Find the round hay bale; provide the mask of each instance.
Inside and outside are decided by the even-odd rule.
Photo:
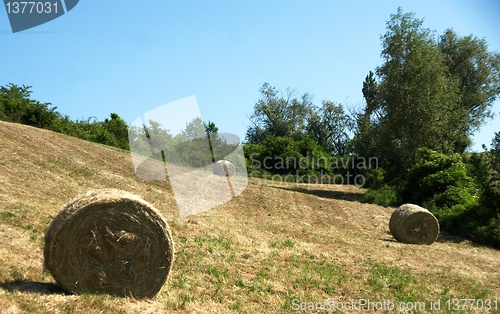
[[[79,196],[66,205],[62,211],[55,217],[45,235],[44,266],[61,286],[74,293],[92,292],[134,297],[138,299],[153,297],[158,293],[166,281],[170,272],[174,256],[173,242],[166,222],[154,207],[139,197],[123,191],[112,189],[90,191]]]
[[[232,176],[235,174],[236,170],[234,165],[230,162],[226,160],[218,160],[213,166],[213,174],[223,176]]]
[[[438,221],[434,215],[426,209],[414,204],[405,204],[402,205],[394,211],[390,219],[389,226],[390,231],[394,238],[400,242],[411,244],[432,244],[437,239],[440,229]]]

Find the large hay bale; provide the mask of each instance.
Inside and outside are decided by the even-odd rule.
[[[139,197],[123,191],[112,189],[107,189],[88,192],[79,196],[65,206],[52,222],[45,236],[44,264],[59,284],[67,290],[74,293],[93,292],[140,298],[151,298],[158,293],[166,281],[170,272],[174,256],[173,242],[166,222],[154,207]]]
[[[391,233],[395,239],[401,242],[411,244],[432,244],[437,239],[440,229],[438,221],[434,215],[426,209],[414,204],[403,204],[392,213],[389,224],[389,228]]]
[[[233,176],[236,172],[235,166],[230,162],[226,160],[218,160],[213,166],[213,172],[215,175],[226,176]]]

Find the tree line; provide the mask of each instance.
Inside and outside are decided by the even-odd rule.
[[[367,74],[361,88],[365,103],[361,110],[347,112],[342,105],[326,100],[318,106],[313,104],[307,92],[298,98],[289,88],[282,93],[267,83],[262,86],[260,99],[256,102],[247,133],[245,150],[252,173],[278,175],[290,178],[290,174],[312,174],[313,181],[324,175],[362,175],[368,191],[364,200],[386,206],[396,206],[409,202],[424,206],[436,215],[444,230],[471,238],[481,243],[500,247],[500,130],[495,135],[490,148],[485,147],[482,153],[467,152],[472,144],[472,136],[493,114],[490,109],[500,93],[500,53],[488,51],[487,42],[472,35],[460,36],[450,28],[440,35],[424,26],[423,20],[416,18],[414,13],[404,13],[400,7],[396,14],[391,15],[385,34],[381,36],[383,64]],[[323,166],[313,162],[318,158],[351,160],[344,169]],[[293,164],[285,169],[279,161],[298,158],[304,161],[299,169]],[[263,167],[265,157],[271,167]]]
[[[218,127],[212,121],[204,122],[200,117],[186,123],[186,127],[178,134],[171,134],[167,126],[163,126],[159,122],[150,120],[147,126],[139,127],[129,127],[125,121],[116,113],[111,113],[109,118],[99,121],[95,118],[82,119],[74,121],[67,116],[60,113],[49,103],[42,103],[31,98],[31,86],[10,84],[0,87],[0,120],[28,125],[53,131],[86,140],[128,150],[133,146],[135,152],[142,153],[153,151],[156,156],[167,156],[170,162],[191,167],[203,167],[230,154],[239,144],[233,143],[218,133]],[[155,140],[154,147],[150,147],[151,139]]]
[[[123,119],[116,113],[111,113],[109,118],[107,118],[103,121],[99,121],[95,118],[82,119],[74,121],[70,119],[67,115],[63,115],[55,110],[58,108],[49,103],[42,103],[31,98],[31,86],[19,86],[13,83],[0,87],[0,120],[9,122],[20,123],[65,134],[86,140],[129,150],[127,125]]]

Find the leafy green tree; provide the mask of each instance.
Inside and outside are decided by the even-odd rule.
[[[255,105],[253,115],[249,118],[252,124],[247,131],[246,136],[246,142],[257,144],[262,143],[268,136],[290,136],[296,139],[300,139],[304,134],[308,119],[314,108],[309,94],[305,94],[299,99],[295,97],[295,91],[287,89],[285,93],[280,95],[277,89],[268,83],[264,83],[260,90],[261,97]]]
[[[387,31],[382,37],[382,56],[385,63],[376,69],[377,81],[371,73],[365,80],[363,91],[366,102],[365,111],[358,118],[358,151],[360,145],[367,144],[366,151],[378,153],[381,159],[381,163],[394,173],[403,173],[417,162],[417,150],[421,147],[427,147],[440,152],[453,152],[453,145],[461,134],[456,127],[461,123],[458,103],[460,98],[458,87],[454,78],[449,76],[444,57],[441,53],[431,31],[423,26],[423,21],[415,18],[413,13],[404,14],[399,7],[397,14],[391,15],[391,19],[387,22]]]
[[[75,122],[70,119],[68,115],[64,116],[57,112],[56,113],[57,117],[54,122],[50,130],[60,133],[68,135],[75,137],[77,137],[76,131],[75,128]]]
[[[334,103],[330,101],[323,101],[322,105],[317,112],[312,112],[308,119],[307,132],[309,136],[316,140],[318,144],[322,146],[329,153],[342,156],[350,153],[350,138],[349,131],[352,130],[354,124],[352,118],[344,112],[342,105]]]
[[[21,123],[24,124],[47,129],[52,129],[58,117],[55,111],[55,107],[49,109],[48,106],[50,104],[43,104],[37,101],[32,101],[27,108],[26,106],[24,114],[21,117]]]
[[[383,49],[382,53],[385,63],[377,69],[377,73],[380,78],[380,104],[384,115],[380,118],[382,147],[388,161],[408,169],[417,162],[416,154],[419,147],[427,147],[442,152],[453,152],[449,142],[454,142],[456,138],[458,118],[455,114],[459,97],[458,91],[454,80],[447,76],[447,68],[429,29],[423,28],[423,21],[414,18],[414,14],[403,14],[400,8],[397,14],[393,16],[388,23],[387,32],[383,37]]]
[[[83,139],[121,148],[129,150],[128,133],[126,122],[115,113],[110,114],[110,119],[100,122],[95,117],[84,120],[71,121],[68,116],[64,116],[57,112],[55,107],[50,108],[51,103],[42,103],[31,98],[31,86],[20,86],[13,84],[0,87],[0,120],[30,125],[36,127],[47,129]]]
[[[491,117],[491,106],[500,93],[500,53],[489,52],[487,43],[485,39],[479,39],[471,35],[463,37],[459,37],[453,30],[449,29],[440,37],[438,46],[442,55],[443,55],[449,76],[458,83],[459,91],[459,107],[461,118],[460,130],[461,136],[457,137],[454,150],[458,152],[463,152],[471,143],[470,138],[474,131],[477,131],[487,118]]]
[[[119,115],[115,113],[111,113],[110,116],[111,119],[106,119],[102,124],[105,131],[109,134],[112,139],[114,146],[127,150],[129,150],[128,133],[128,128],[126,123]]]
[[[489,177],[486,184],[483,189],[483,193],[482,204],[484,208],[488,208],[496,215],[500,216],[500,132],[496,132],[494,137],[492,141],[491,149],[489,152]],[[500,226],[500,220],[499,222],[499,228]]]
[[[479,203],[478,200],[477,189],[473,179],[469,175],[466,170],[466,165],[462,162],[462,157],[458,154],[445,155],[428,149],[418,149],[419,160],[415,166],[410,170],[408,179],[402,197],[404,202],[410,202],[421,205],[433,212],[439,220],[442,228],[456,233],[461,230],[460,224],[465,222],[474,216],[474,212]]]
[[[331,175],[330,162],[330,155],[313,139],[306,136],[297,141],[288,136],[279,137],[271,136],[264,140],[261,144],[247,144],[244,148],[247,158],[250,162],[248,167],[253,176],[257,173],[288,175],[294,180],[310,180],[319,181],[322,175]],[[301,177],[304,175],[312,175],[313,179]]]
[[[438,40],[434,32],[423,27],[423,21],[416,18],[413,13],[403,13],[400,7],[387,23],[387,31],[382,37],[382,55],[384,62],[376,71],[376,76],[371,71],[363,84],[363,93],[366,103],[364,111],[356,115],[356,131],[354,143],[355,151],[361,155],[375,155],[380,157],[382,165],[393,169],[392,173],[403,173],[417,162],[416,153],[420,147],[426,147],[444,153],[463,153],[471,143],[471,136],[491,114],[490,107],[500,92],[500,57],[498,53],[488,52],[486,40],[480,40],[472,36],[460,37],[449,29]]]
[[[381,154],[378,145],[379,122],[382,115],[381,107],[379,101],[379,87],[374,74],[371,70],[363,83],[362,91],[366,104],[363,112],[354,114],[354,125],[355,123],[354,137],[352,142],[354,151],[358,156],[367,157],[379,157]]]
[[[216,126],[214,122],[209,121],[207,122],[203,122],[205,133],[208,137],[209,136],[213,134],[217,134],[219,130],[217,126]]]
[[[186,124],[186,128],[181,132],[181,134],[191,140],[202,138],[205,138],[206,133],[205,132],[205,126],[201,118],[197,117],[191,121]]]

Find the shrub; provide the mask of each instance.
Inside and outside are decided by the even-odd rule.
[[[364,187],[369,187],[367,188],[375,189],[379,188],[384,184],[385,176],[385,172],[383,168],[368,168],[364,170],[365,183]]]
[[[384,185],[377,189],[372,189],[365,193],[363,198],[363,202],[367,202],[387,207],[388,206],[398,206],[400,203],[396,189],[392,186],[388,185]]]
[[[290,137],[276,137],[272,136],[267,138],[260,144],[248,144],[244,146],[244,150],[247,161],[248,170],[253,176],[258,175],[278,174],[279,175],[292,175],[296,176],[302,180],[309,180],[310,177],[314,184],[321,180],[322,175],[331,175],[330,162],[330,155],[314,140],[308,137],[304,137],[297,141]]]
[[[495,217],[490,220],[487,224],[478,227],[474,230],[472,234],[473,238],[477,241],[494,247],[500,249],[500,212]]]
[[[409,172],[405,187],[402,192],[402,197],[403,201],[417,204],[422,204],[428,201],[438,194],[444,193],[451,187],[462,189],[472,195],[474,193],[475,187],[473,180],[467,173],[461,157],[457,154],[447,155],[424,148],[418,151],[418,162]],[[449,202],[444,202],[450,206],[457,204],[452,198]]]

